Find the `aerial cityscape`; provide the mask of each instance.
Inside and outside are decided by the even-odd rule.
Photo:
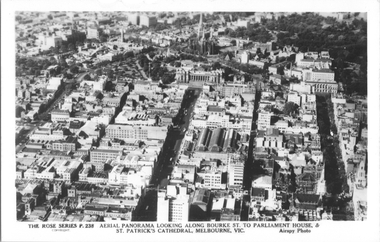
[[[16,43],[15,96],[16,152],[15,156],[16,176],[15,184],[17,221],[72,222],[143,221],[172,222],[219,221],[367,221],[367,182],[368,162],[367,139],[367,14],[358,12],[88,12],[17,12],[15,22]]]

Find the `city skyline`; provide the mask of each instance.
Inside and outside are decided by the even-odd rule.
[[[73,219],[101,221],[123,220],[132,221],[291,221],[366,220],[367,126],[366,75],[366,22],[360,13],[335,13],[327,17],[312,13],[246,13],[240,12],[186,13],[70,12],[20,13],[16,16],[17,50],[16,69],[17,83],[16,116],[19,120],[16,141],[18,204],[19,219],[49,221]],[[353,41],[359,41],[344,53],[341,48],[332,45],[348,45]],[[304,43],[315,32],[319,33],[319,40]],[[351,80],[346,76],[355,69],[358,77]],[[314,31],[303,30],[304,20]],[[31,29],[32,35],[25,36],[26,29]],[[269,209],[271,216],[259,207]],[[354,36],[344,35],[353,30]],[[357,89],[357,80],[363,83]]]
[[[205,11],[186,11],[154,9],[123,11],[107,7],[102,11],[14,11],[16,38],[15,55],[16,93],[16,155],[10,156],[16,166],[16,216],[9,216],[9,222],[35,235],[37,230],[53,235],[64,228],[69,231],[67,239],[86,232],[79,227],[92,225],[91,236],[112,235],[112,240],[128,234],[132,240],[143,233],[158,238],[172,240],[178,232],[186,239],[194,238],[202,233],[218,233],[217,237],[227,241],[229,235],[240,236],[279,236],[289,232],[295,239],[307,232],[317,236],[327,229],[325,221],[333,220],[329,229],[344,225],[342,232],[353,229],[348,221],[355,221],[358,229],[369,232],[371,226],[363,226],[373,220],[372,189],[374,185],[372,144],[366,140],[373,138],[373,89],[367,90],[368,79],[373,79],[373,30],[373,14],[362,6],[347,12],[332,7],[323,12],[306,12],[275,8],[263,13],[260,7],[251,12],[219,12],[204,4]],[[26,233],[14,237],[25,238]]]

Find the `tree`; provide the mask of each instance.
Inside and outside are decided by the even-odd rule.
[[[107,81],[104,89],[106,90],[104,91],[113,91],[114,89],[114,87],[112,81],[108,81],[108,83]]]
[[[102,34],[99,38],[100,42],[107,42],[109,36],[105,34]]]
[[[212,69],[215,70],[220,69],[222,67],[220,63],[218,62],[214,62],[212,66]]]
[[[125,58],[133,58],[134,56],[134,55],[133,51],[128,51],[130,52],[127,52],[124,54]]]
[[[60,50],[62,53],[66,53],[68,50],[67,46],[64,44],[63,44],[60,49]]]
[[[163,85],[164,84],[169,84],[173,82],[174,82],[175,78],[175,73],[173,72],[169,72],[171,73],[165,73],[162,78]]]
[[[110,68],[107,72],[107,74],[108,78],[112,78],[114,74],[114,71],[111,69]]]
[[[260,23],[254,23],[251,27],[255,29],[260,27]]]
[[[102,70],[100,68],[96,70],[95,73],[99,76],[103,75],[102,74]]]
[[[38,114],[42,114],[46,109],[46,103],[41,103],[40,108],[39,106]]]
[[[265,111],[271,111],[271,105],[266,105],[264,108]]]
[[[91,78],[89,74],[87,74],[84,76],[84,80],[91,80]]]
[[[56,47],[52,49],[52,52],[57,55],[58,54],[60,53],[60,48],[58,47]]]
[[[75,51],[76,49],[75,45],[72,43],[71,43],[68,45],[68,49],[71,51]]]
[[[51,65],[56,65],[57,64],[57,60],[53,57],[51,57],[50,56],[49,61]]]
[[[26,66],[30,68],[33,68],[37,66],[37,63],[32,59],[28,59],[26,62]]]
[[[45,63],[42,67],[43,70],[45,70],[50,66],[49,63]]]
[[[284,106],[283,113],[286,115],[290,115],[296,111],[297,111],[298,107],[298,105],[293,102],[287,102]]]
[[[79,67],[75,65],[71,67],[70,70],[71,73],[76,74],[79,72]]]
[[[79,41],[76,41],[75,44],[76,47],[83,46],[83,42]]]
[[[144,62],[143,68],[144,72],[148,72],[149,68],[149,64],[146,62]]]
[[[16,118],[20,118],[21,117],[21,113],[26,110],[23,109],[25,108],[23,108],[20,106],[16,106]]]
[[[59,64],[61,67],[66,68],[68,66],[65,59],[64,58],[60,58]]]
[[[53,77],[57,75],[57,71],[55,69],[51,69],[49,70],[49,74],[52,78]]]
[[[70,73],[65,72],[64,75],[67,79],[72,79],[73,77],[74,76]]]
[[[346,193],[349,193],[350,189],[349,185],[346,183],[345,182],[342,186],[342,190]]]

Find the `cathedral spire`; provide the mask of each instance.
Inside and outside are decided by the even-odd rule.
[[[122,28],[120,30],[120,42],[123,42],[124,40],[124,32]]]
[[[200,34],[201,28],[203,31],[203,24],[202,13],[200,13],[200,20],[198,30],[198,37],[197,35],[198,39],[200,38]]]

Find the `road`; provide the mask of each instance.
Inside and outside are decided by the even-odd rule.
[[[87,72],[86,72],[79,74],[78,75],[76,78],[76,83],[78,84],[82,82],[85,75],[90,73],[89,72],[88,70]]]
[[[65,95],[69,95],[70,94],[72,90],[66,89],[65,87],[65,89],[55,101],[51,104],[49,106],[42,114],[39,115],[41,116],[47,113],[50,113],[55,107],[62,99]],[[90,72],[86,72],[79,74],[75,79],[74,83],[77,84],[81,83],[82,82],[85,75],[89,73]],[[67,85],[71,83],[65,83],[62,85]]]
[[[34,122],[36,123],[24,123],[24,127],[26,127],[26,129],[18,134],[15,141],[16,145],[16,153],[17,153],[24,149],[25,146],[29,136],[34,130],[46,123],[46,121],[40,120],[36,121]],[[60,102],[64,95],[65,94],[69,94],[69,90],[64,90],[60,96],[56,99],[42,115],[48,113]],[[78,75],[75,79],[75,83],[79,83],[82,82],[84,77],[89,72],[85,72]]]
[[[29,139],[29,135],[36,129],[40,126],[45,124],[47,122],[41,121],[40,120],[34,123],[25,123],[24,126],[24,130],[19,133],[16,137],[15,142],[16,140],[16,154],[22,150],[23,150],[26,144]]]
[[[138,62],[138,60],[136,60],[136,64],[138,68],[138,70],[145,79],[149,79],[148,78],[146,74]]]
[[[263,27],[272,35],[273,39],[272,41],[276,43],[277,43],[278,37],[276,36],[278,35],[273,32],[273,31],[266,29],[268,28]]]
[[[156,166],[151,179],[151,185],[152,189],[149,189],[138,211],[136,211],[133,217],[133,221],[156,221],[157,207],[157,191],[155,188],[159,186],[171,173],[175,164],[175,159],[178,155],[181,143],[184,137],[184,130],[187,130],[189,126],[191,117],[194,109],[195,103],[201,92],[201,89],[188,88],[185,94],[179,111],[177,117],[178,128],[171,128],[169,129]],[[185,115],[184,110],[188,110]]]
[[[253,172],[253,168],[254,158],[253,160],[254,152],[253,153],[254,145],[254,141],[256,136],[257,130],[257,126],[256,122],[258,117],[258,113],[257,112],[260,100],[260,93],[258,90],[256,93],[255,105],[254,106],[252,122],[251,127],[251,133],[250,137],[248,154],[248,158],[245,164],[244,175],[244,180],[243,184],[244,190],[248,190],[251,188],[251,184]]]
[[[178,124],[178,128],[169,129],[161,155],[159,158],[158,165],[157,167],[158,171],[152,178],[152,184],[159,185],[161,181],[167,178],[171,174],[174,163],[179,154],[180,150],[180,145],[184,137],[184,131],[188,129],[190,122],[191,117],[194,109],[195,103],[200,93],[199,89],[192,88],[188,88],[185,93],[184,98],[182,102],[181,107],[177,115],[178,120],[173,123]],[[186,114],[185,114],[184,110],[188,110]]]
[[[249,142],[248,157],[245,163],[244,167],[243,186],[243,190],[248,190],[249,194],[250,194],[251,186],[254,173],[255,175],[254,162],[254,141],[256,137],[257,130],[257,126],[256,122],[258,117],[258,113],[257,112],[260,100],[260,94],[261,96],[259,89],[257,89],[256,92],[256,97],[254,106],[252,122],[251,127],[251,133]],[[250,195],[245,195],[244,194],[241,216],[241,221],[248,221],[248,217],[249,207],[247,202],[251,201],[250,200]]]

